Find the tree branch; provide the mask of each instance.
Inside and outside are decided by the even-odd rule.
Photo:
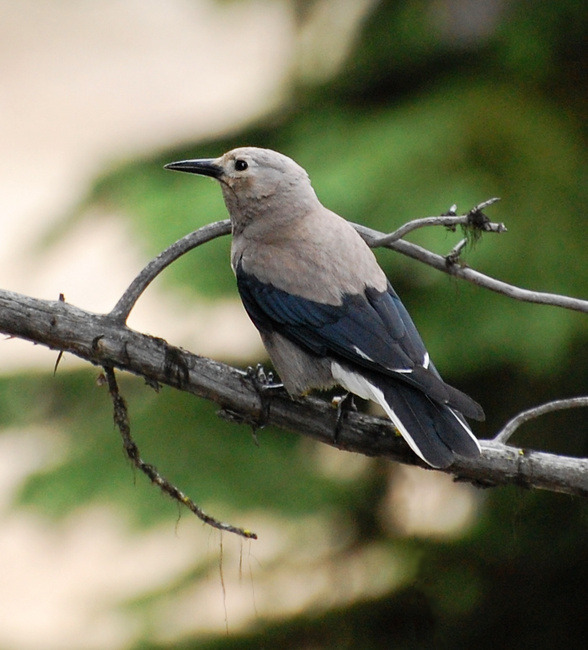
[[[481,208],[492,203],[497,199],[491,199],[473,208],[467,215],[430,217],[409,222],[392,233],[385,234],[359,224],[352,224],[370,247],[385,247],[421,262],[438,270],[476,285],[521,301],[547,305],[588,313],[588,301],[556,294],[526,290],[493,278],[459,263],[459,255],[467,241],[463,240],[445,257],[431,252],[413,243],[398,239],[398,236],[427,225],[440,225],[446,227],[453,227],[457,224],[478,232],[487,232],[500,233],[507,232],[503,223],[491,223],[481,212]],[[202,244],[231,233],[231,224],[229,219],[211,223],[187,235],[171,245],[150,262],[133,281],[108,316],[114,321],[124,324],[139,297],[156,276],[174,261],[184,254]]]
[[[151,482],[158,486],[163,492],[178,502],[184,505],[203,522],[219,530],[233,533],[248,539],[258,539],[254,532],[219,521],[206,513],[186,495],[168,480],[151,464],[145,462],[142,458],[138,448],[132,437],[127,405],[125,400],[120,393],[114,370],[110,365],[103,365],[106,380],[113,403],[114,411],[114,421],[122,437],[124,450],[127,457],[136,468],[147,476]]]
[[[483,214],[482,210],[500,200],[497,198],[492,198],[476,206],[470,210],[467,214],[460,216],[455,215],[456,205],[452,206],[446,215],[421,218],[410,221],[391,233],[373,239],[371,245],[374,247],[384,247],[404,237],[411,232],[424,227],[435,226],[441,226],[454,230],[457,225],[478,230],[479,231],[501,233],[508,231],[506,227],[503,223],[493,223]]]
[[[168,266],[177,259],[194,248],[213,239],[231,233],[231,223],[229,219],[211,223],[185,236],[168,247],[152,260],[147,265],[134,280],[109,314],[109,318],[121,324],[126,322],[131,311],[138,299],[152,281]]]
[[[165,384],[211,400],[220,406],[220,417],[255,426],[261,421],[303,434],[330,445],[371,456],[379,456],[431,469],[413,454],[388,420],[348,412],[340,423],[337,411],[324,401],[315,398],[291,399],[283,389],[262,394],[249,374],[172,346],[162,339],[141,334],[125,326],[130,312],[145,289],[168,265],[193,248],[231,231],[230,220],[209,224],[175,242],[149,263],[134,280],[108,315],[91,314],[63,301],[46,301],[0,290],[0,332],[34,342],[59,351],[71,353],[105,369],[114,408],[115,421],[121,432],[125,449],[131,461],[165,492],[187,507],[204,521],[220,529],[255,538],[254,533],[218,521],[205,513],[183,493],[161,476],[153,466],[143,461],[131,437],[123,397],[118,393],[113,367],[142,376],[151,384]],[[353,223],[368,245],[387,247],[449,274],[518,300],[588,312],[588,301],[552,294],[525,290],[484,275],[460,263],[460,254],[470,240],[478,238],[481,232],[506,232],[504,224],[493,224],[481,210],[498,199],[489,199],[458,218],[453,206],[447,215],[415,220],[387,235]],[[504,444],[520,424],[549,410],[586,405],[588,397],[547,404],[519,414],[491,441],[482,441],[483,454],[477,460],[457,459],[446,471],[465,481],[484,487],[512,484],[588,497],[588,460],[514,448]],[[419,227],[439,225],[453,230],[459,224],[466,235],[445,258],[400,238]]]
[[[588,301],[561,295],[544,292],[540,292],[523,289],[491,277],[457,262],[450,256],[444,257],[431,252],[415,244],[402,240],[396,240],[384,246],[450,275],[495,292],[520,301],[553,306],[588,313]],[[380,232],[358,224],[353,224],[369,246],[376,247],[378,242],[384,235]]]
[[[557,400],[549,402],[527,410],[520,413],[509,421],[497,435],[492,439],[497,442],[506,444],[518,428],[530,420],[535,419],[545,414],[556,411],[582,407],[588,407],[588,397],[584,396],[574,398]]]
[[[0,290],[0,332],[28,340],[53,349],[69,352],[96,365],[118,368],[144,377],[151,383],[156,382],[189,392],[219,404],[223,417],[239,422],[255,423],[263,414],[269,423],[308,436],[326,444],[371,456],[383,456],[399,462],[426,467],[397,435],[389,420],[356,413],[347,413],[338,431],[337,444],[332,440],[337,414],[330,404],[317,398],[292,399],[283,391],[272,392],[269,408],[265,410],[258,393],[245,373],[218,362],[195,355],[169,344],[162,339],[141,334],[106,316],[93,314],[63,302],[40,300],[14,293]],[[588,460],[566,457],[509,447],[492,441],[482,441],[483,454],[476,460],[458,459],[446,472],[479,486],[516,485],[588,497]]]

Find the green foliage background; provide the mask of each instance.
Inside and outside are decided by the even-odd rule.
[[[321,86],[297,79],[286,107],[233,136],[127,162],[105,172],[78,211],[104,204],[127,216],[148,257],[196,227],[227,216],[215,183],[162,171],[163,163],[187,157],[217,156],[235,145],[269,146],[290,155],[308,170],[322,202],[349,219],[388,232],[411,218],[441,214],[455,202],[462,211],[494,195],[503,199],[487,213],[508,226],[507,235],[488,235],[467,253],[467,262],[481,271],[526,288],[587,297],[587,219],[588,7],[572,0],[555,3],[509,2],[488,35],[462,39],[432,25],[431,3],[405,0],[377,3],[341,73]],[[187,640],[177,648],[410,648],[585,647],[588,507],[583,500],[513,488],[489,491],[474,531],[454,543],[396,538],[378,524],[377,512],[382,490],[381,472],[368,472],[352,483],[325,477],[307,459],[307,447],[297,436],[274,430],[262,431],[258,448],[247,431],[217,418],[213,406],[167,389],[157,395],[134,378],[122,381],[141,451],[198,502],[220,504],[229,514],[258,508],[289,518],[330,511],[355,524],[351,545],[382,541],[393,553],[402,551],[420,558],[412,584],[376,599],[318,615],[311,612],[258,626],[257,631],[207,641]],[[515,412],[549,399],[585,394],[588,386],[588,340],[586,315],[520,303],[456,281],[396,254],[380,250],[378,257],[407,305],[446,379],[464,389],[484,405],[488,418],[478,433],[490,437]],[[0,424],[7,427],[37,421],[55,420],[71,440],[72,455],[64,465],[30,480],[21,494],[22,503],[59,517],[88,500],[116,501],[141,527],[178,516],[174,505],[157,497],[140,476],[135,485],[112,428],[107,391],[96,387],[94,370],[41,377],[26,375],[0,380]],[[210,300],[237,294],[228,263],[228,238],[204,246],[165,273],[167,286]],[[544,418],[517,434],[517,444],[560,453],[588,455],[588,431],[584,412],[577,411]],[[442,230],[430,229],[410,235],[412,240],[443,254],[458,240]]]

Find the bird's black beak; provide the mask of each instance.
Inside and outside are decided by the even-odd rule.
[[[218,179],[222,175],[223,171],[222,167],[215,163],[215,159],[196,159],[194,160],[187,160],[169,163],[164,166],[165,169],[186,172],[212,177]]]

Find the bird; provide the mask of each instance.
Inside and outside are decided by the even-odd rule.
[[[217,158],[190,159],[169,163],[164,168],[210,177],[219,182],[232,228],[231,264],[244,308],[258,331],[272,363],[289,395],[296,397],[340,386],[350,393],[379,404],[415,454],[433,468],[447,468],[455,461],[455,457],[477,458],[482,449],[465,418],[484,420],[484,409],[470,397],[442,380],[409,314],[378,263],[372,250],[348,221],[322,205],[305,170],[290,157],[270,149],[246,146],[235,148]]]

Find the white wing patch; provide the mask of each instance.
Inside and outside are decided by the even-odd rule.
[[[363,352],[359,347],[354,345],[353,348],[356,353],[362,358],[373,363],[375,361],[374,360]]]
[[[360,356],[361,358],[366,360],[372,363],[377,363],[373,359],[364,353],[359,347],[354,345],[353,348],[354,352]],[[409,368],[408,369],[404,368],[388,368],[388,371],[405,374],[413,373],[413,369]],[[426,368],[429,362],[428,356],[429,357],[428,353],[426,353],[425,360],[426,363],[425,368]]]

